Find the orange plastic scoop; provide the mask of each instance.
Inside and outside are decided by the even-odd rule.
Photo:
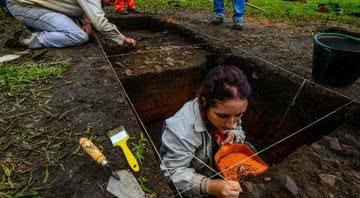
[[[217,153],[215,155],[215,159],[216,165],[218,169],[226,179],[234,181],[239,181],[241,177],[251,175],[255,176],[260,174],[266,171],[268,167],[258,156],[254,156],[250,158],[247,158],[254,154],[246,145],[242,144],[230,144],[221,146]]]

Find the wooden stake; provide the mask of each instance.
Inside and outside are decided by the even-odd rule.
[[[266,12],[266,10],[257,6],[254,5],[247,2],[246,1],[246,5],[253,8],[260,10],[264,12]]]

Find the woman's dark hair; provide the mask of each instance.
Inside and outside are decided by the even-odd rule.
[[[251,87],[246,77],[241,70],[234,66],[217,66],[210,71],[198,91],[197,96],[199,100],[201,111],[207,111],[209,107],[215,106],[217,102],[226,100],[227,99],[233,99],[237,98],[242,99],[249,99],[251,94]],[[206,98],[206,104],[203,104],[202,98]]]

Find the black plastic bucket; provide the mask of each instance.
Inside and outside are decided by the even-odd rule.
[[[312,76],[315,81],[321,84],[325,85],[329,85],[335,87],[345,87],[350,85],[357,80],[360,75],[360,39],[355,37],[343,34],[335,33],[322,33],[315,35],[314,40],[313,61]]]

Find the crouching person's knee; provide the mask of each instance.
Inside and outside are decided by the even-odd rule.
[[[83,30],[81,34],[79,34],[79,43],[80,45],[85,43],[89,41],[89,35],[85,32]]]
[[[88,42],[89,38],[89,36],[86,32],[82,31],[81,31],[76,34],[76,38],[78,45],[81,45],[87,42]]]
[[[71,41],[72,42],[70,42],[72,46],[76,46],[81,45],[87,42],[88,42],[89,38],[89,36],[86,32],[82,31],[76,31],[78,32],[73,32],[70,34],[68,36]]]

